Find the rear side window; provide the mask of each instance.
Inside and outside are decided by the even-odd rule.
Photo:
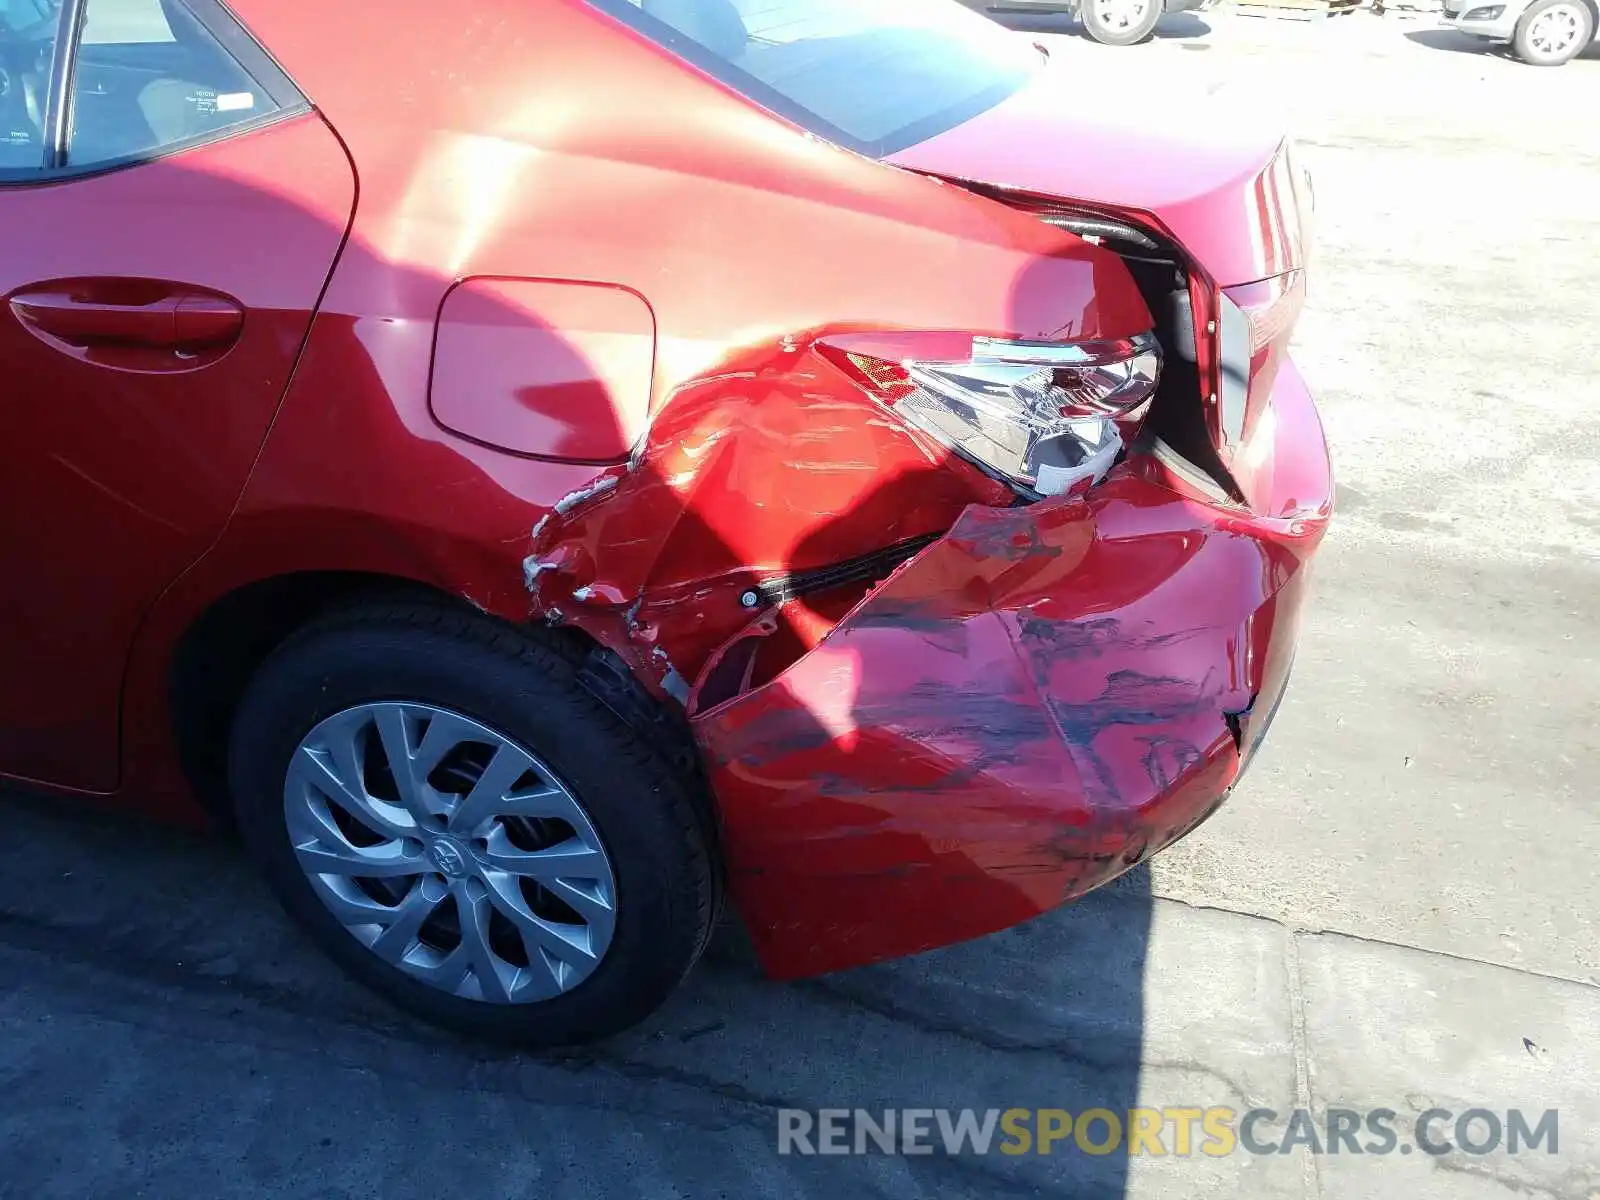
[[[0,169],[35,169],[42,166],[44,123],[57,32],[61,19],[59,0],[0,0]]]
[[[961,123],[1018,91],[1041,65],[1041,54],[1024,39],[951,0],[590,0],[594,5],[773,111],[830,140],[875,157],[890,154]]]
[[[271,97],[184,6],[160,0],[87,0],[84,25],[73,78],[66,166],[81,167],[148,154],[159,149],[209,137],[274,112],[277,106]]]
[[[306,106],[287,80],[214,0],[0,0],[0,172],[13,181],[106,169],[226,135]]]

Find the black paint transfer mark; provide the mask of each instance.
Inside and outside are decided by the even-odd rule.
[[[1139,634],[1126,628],[1126,622],[1117,617],[1104,617],[1078,621],[1068,621],[1037,617],[1025,611],[1018,616],[1019,640],[1035,670],[1036,681],[1042,684],[1051,660],[1062,658],[1074,660],[1099,656],[1112,649],[1147,651],[1160,650],[1210,630],[1205,627],[1192,628],[1157,634]]]
[[[949,536],[950,542],[976,559],[1017,563],[1062,557],[1063,548],[1044,542],[1036,526],[1030,523],[1020,524],[1013,520],[970,521],[958,526]]]
[[[969,641],[966,620],[951,614],[948,601],[943,598],[920,600],[880,598],[869,602],[851,619],[850,626],[856,629],[899,629],[920,635],[932,649],[961,656],[967,655]]]

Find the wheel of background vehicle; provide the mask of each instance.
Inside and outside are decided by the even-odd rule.
[[[544,1046],[586,1041],[618,1032],[644,1019],[673,991],[704,951],[718,905],[709,820],[682,771],[669,764],[656,739],[624,722],[583,683],[573,658],[530,634],[427,604],[356,608],[315,623],[277,649],[252,680],[236,717],[230,743],[230,783],[241,834],[287,911],[337,964],[405,1010],[458,1031]]]
[[[1127,46],[1142,42],[1151,37],[1163,11],[1162,0],[1082,0],[1081,16],[1086,30],[1094,40],[1106,45]]]
[[[1594,32],[1593,15],[1582,0],[1538,0],[1524,14],[1518,22],[1512,45],[1517,57],[1532,65],[1554,66],[1564,64],[1587,46]]]

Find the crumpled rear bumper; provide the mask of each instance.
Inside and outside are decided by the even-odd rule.
[[[770,682],[693,717],[720,807],[731,888],[767,971],[780,978],[820,973],[952,943],[1019,923],[1100,886],[1189,832],[1223,802],[1275,708],[1287,680],[1310,560],[1328,524],[1332,486],[1321,425],[1299,375],[1287,363],[1273,392],[1274,415],[1248,447],[1250,509],[1218,504],[1184,487],[1153,456],[1133,456],[1084,500],[1059,498],[1010,509],[973,506],[950,531],[865,597],[819,645]]]

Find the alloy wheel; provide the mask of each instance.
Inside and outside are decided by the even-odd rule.
[[[380,958],[419,981],[455,996],[497,1004],[538,1002],[571,990],[591,975],[606,955],[616,925],[617,889],[612,863],[585,809],[551,769],[516,742],[461,714],[419,703],[383,702],[352,707],[323,720],[300,741],[291,760],[284,792],[286,826],[296,859],[323,904],[350,934]]]

